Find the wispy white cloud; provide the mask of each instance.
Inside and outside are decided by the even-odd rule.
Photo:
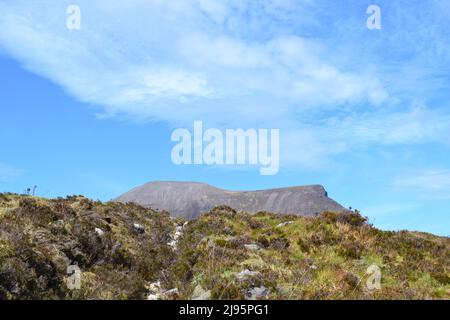
[[[343,140],[349,140],[358,143],[375,143],[388,145],[403,144],[409,144],[433,142],[450,142],[450,114],[444,109],[432,109],[423,105],[414,106],[409,110],[402,112],[390,112],[368,113],[355,116],[349,116],[342,119],[332,119],[328,123],[335,128],[337,136],[341,132],[345,135]]]
[[[422,196],[428,196],[441,198],[444,197],[450,200],[450,170],[444,169],[428,169],[417,172],[413,171],[395,178],[393,184],[396,189],[409,191],[414,190],[422,193]]]
[[[414,56],[405,58],[408,54],[397,43],[404,37],[407,44],[414,43],[414,35],[399,28],[413,23],[414,14],[409,21],[389,21],[393,32],[376,34],[385,44],[362,28],[355,28],[359,20],[363,21],[365,11],[348,25],[342,19],[332,20],[329,11],[336,15],[346,12],[334,12],[335,6],[321,1],[269,0],[260,1],[234,0],[201,0],[169,1],[165,0],[97,1],[78,0],[82,15],[81,30],[66,30],[66,1],[37,0],[32,2],[24,0],[0,1],[0,46],[23,64],[25,68],[57,83],[75,98],[101,107],[105,116],[125,116],[140,120],[161,119],[177,125],[199,119],[212,126],[281,128],[282,163],[293,163],[308,168],[322,166],[332,157],[370,144],[390,145],[435,142],[448,142],[450,113],[444,109],[429,107],[404,108],[412,102],[403,100],[403,95],[429,92],[433,86],[425,82],[440,68],[423,61],[446,61],[447,45],[435,45],[442,42],[443,32],[431,24],[419,33],[420,38],[428,34],[434,47],[432,51],[422,44],[414,49]],[[442,7],[431,6],[424,19],[442,19]],[[400,7],[392,7],[392,16],[399,17]],[[317,20],[330,23],[328,32]],[[385,45],[393,57],[382,54]],[[369,49],[382,57],[375,59]],[[435,88],[443,88],[442,79]]]
[[[22,171],[18,169],[6,164],[0,163],[0,182],[10,182],[14,181],[22,175]]]
[[[306,123],[300,128],[294,126],[284,131],[284,141],[282,158],[289,163],[295,163],[307,168],[323,168],[333,156],[344,153],[353,152],[359,148],[367,147],[376,145],[381,146],[410,145],[432,143],[441,143],[450,146],[450,114],[444,109],[432,109],[420,104],[402,112],[389,112],[381,111],[339,116],[332,116],[313,123]]]
[[[406,212],[410,212],[416,209],[416,205],[411,203],[385,203],[366,207],[362,208],[363,215],[367,215],[374,219],[390,217],[403,214]]]
[[[184,113],[176,113],[176,109],[189,109],[190,116],[202,116],[202,106],[207,105],[213,117],[223,112],[220,101],[234,97],[264,94],[279,98],[281,103],[297,107],[337,105],[348,102],[359,102],[380,103],[388,96],[379,80],[363,74],[343,71],[329,63],[322,52],[330,49],[319,42],[296,36],[275,36],[265,39],[256,33],[251,39],[243,39],[239,32],[230,32],[228,24],[223,26],[224,17],[231,19],[240,13],[243,7],[234,2],[188,1],[184,4],[164,3],[160,1],[133,1],[118,8],[115,1],[99,3],[80,1],[82,12],[82,31],[68,31],[64,26],[65,13],[61,5],[54,6],[53,2],[40,0],[31,5],[23,0],[12,3],[1,2],[0,43],[29,69],[58,83],[80,100],[105,107],[108,113],[128,113],[151,118],[155,117],[167,120],[178,120]],[[253,10],[262,10],[262,21],[272,16],[270,9],[284,2],[268,1]],[[136,33],[124,33],[133,27],[150,28],[145,38]],[[144,11],[134,19],[123,17],[129,12]],[[146,26],[142,20],[147,13],[150,21]],[[238,113],[245,106],[237,105],[234,111]],[[253,113],[260,112],[256,106]],[[177,28],[172,24],[177,20]],[[213,20],[205,18],[204,13]]]

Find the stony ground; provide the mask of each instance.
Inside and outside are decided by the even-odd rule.
[[[158,212],[131,204],[107,203],[95,202],[80,196],[49,200],[41,198],[0,193],[0,299],[295,299],[450,299],[450,238],[415,232],[385,232],[372,227],[357,213],[347,215],[326,213],[313,217],[282,216],[269,213],[248,214],[221,206],[189,222],[171,218],[168,213]],[[75,265],[81,270],[81,288],[70,290],[68,268]],[[376,283],[381,276],[379,289]]]

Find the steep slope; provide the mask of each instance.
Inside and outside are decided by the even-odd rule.
[[[118,197],[115,201],[124,202],[133,202],[148,208],[166,210],[174,216],[179,216],[189,219],[196,218],[200,213],[207,212],[219,205],[226,205],[236,209],[252,213],[263,211],[285,214],[311,215],[327,211],[341,212],[347,210],[332,199],[328,198],[327,193],[323,187],[319,185],[292,187],[276,189],[253,191],[230,191],[217,188],[206,184],[191,182],[151,182],[136,188]]]
[[[158,279],[161,271],[167,269],[173,261],[174,254],[168,243],[174,230],[174,222],[168,215],[149,210],[133,204],[109,203],[95,202],[80,196],[49,200],[35,197],[0,194],[0,300],[5,299],[144,299],[147,293],[147,284]],[[71,290],[67,287],[68,273],[75,265],[81,270],[81,289]]]
[[[328,212],[315,216],[279,215],[271,213],[260,213],[252,215],[221,206],[189,222],[133,204],[95,202],[80,196],[51,200],[27,196],[0,194],[0,299],[220,299],[450,299],[450,238],[415,232],[385,232],[372,227],[357,213],[340,214]],[[67,267],[77,265],[81,270],[80,289],[69,289]],[[381,276],[379,290],[368,287],[369,271],[379,267]]]
[[[262,213],[251,215],[235,211],[227,207],[219,207],[191,222],[185,227],[178,245],[177,259],[171,268],[175,282],[170,285],[179,288],[181,298],[192,298],[208,296],[213,299],[450,299],[450,238],[440,237],[418,232],[387,232],[376,229],[357,213],[339,214],[328,212],[312,217],[281,215]],[[377,271],[379,276],[379,287],[376,286]]]

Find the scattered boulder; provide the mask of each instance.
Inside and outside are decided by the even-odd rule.
[[[265,286],[261,286],[259,287],[255,287],[247,291],[246,296],[246,300],[254,300],[267,298],[269,292],[268,288],[264,287]]]
[[[160,299],[160,295],[158,294],[154,294],[152,293],[147,296],[147,300],[158,300]]]
[[[247,279],[253,277],[260,275],[260,272],[255,271],[251,271],[247,269],[245,269],[237,274],[236,277],[238,280],[242,281]]]
[[[191,298],[193,300],[210,300],[211,296],[211,292],[208,290],[203,289],[200,285],[197,285],[195,288]]]
[[[95,232],[96,232],[99,237],[100,235],[100,237],[104,235],[104,231],[103,230],[99,228],[95,228]]]
[[[178,240],[182,234],[183,229],[186,225],[186,223],[185,223],[182,225],[175,224],[175,231],[172,237],[171,236],[171,241],[167,244],[175,250],[177,246]]]
[[[260,249],[260,247],[256,244],[245,244],[244,246],[247,250],[256,251]]]
[[[292,221],[289,221],[281,223],[276,226],[278,228],[286,226],[291,224],[295,222]]]
[[[150,283],[148,287],[149,294],[147,296],[147,300],[159,300],[161,297],[161,286],[160,281],[155,282],[151,283]]]
[[[179,295],[179,290],[176,288],[174,288],[166,291],[161,295],[161,299],[166,299],[164,300],[171,299],[176,299]]]
[[[159,280],[155,282],[151,283],[148,286],[148,291],[147,300],[163,300],[176,299],[179,295],[179,290],[176,288],[164,291]]]
[[[133,226],[133,231],[138,234],[142,234],[145,233],[145,228],[141,225],[137,223],[134,223]]]

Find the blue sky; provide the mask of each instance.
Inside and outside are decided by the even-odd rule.
[[[22,192],[27,186],[38,185],[37,194],[50,197],[80,194],[103,200],[111,199],[133,187],[152,180],[185,180],[206,182],[224,188],[243,190],[322,183],[331,197],[345,205],[360,209],[378,227],[386,229],[410,229],[450,235],[450,3],[446,1],[422,1],[416,4],[409,1],[231,0],[167,0],[99,1],[0,0],[0,133],[3,141],[0,156],[0,191]],[[280,128],[280,172],[274,176],[260,176],[258,167],[174,166],[171,161],[171,132],[178,127],[191,128],[194,120],[202,120],[205,126],[217,128]],[[381,8],[382,30],[367,30],[367,7],[373,3]],[[81,30],[68,30],[66,9],[72,3],[81,8]]]

